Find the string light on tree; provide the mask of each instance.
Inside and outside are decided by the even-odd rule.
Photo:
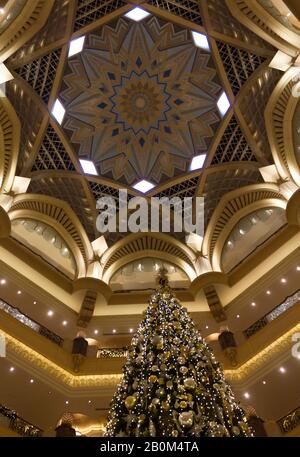
[[[165,270],[161,268],[158,279],[159,286],[151,298],[143,319],[129,347],[127,361],[123,368],[124,376],[112,400],[106,432],[106,436],[166,437],[201,436],[251,436],[251,431],[247,424],[245,414],[236,402],[230,387],[225,381],[223,373],[210,348],[203,340],[187,312],[173,295],[169,285]]]

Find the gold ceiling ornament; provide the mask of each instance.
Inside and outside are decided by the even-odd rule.
[[[0,52],[0,57],[1,61],[4,61],[29,40],[43,27],[49,15],[54,3],[54,0],[42,0],[18,1],[13,1],[7,2],[4,8],[5,16],[5,23],[2,31],[1,26],[2,20],[0,24],[0,35],[1,39]]]
[[[300,90],[300,67],[292,67],[284,73],[277,85],[270,98],[265,111],[266,126],[269,140],[275,164],[281,179],[284,181],[291,179],[300,187],[300,161],[298,149],[299,146],[296,141],[299,120],[296,116],[299,104]],[[294,90],[298,88],[298,92]]]
[[[251,0],[251,3],[247,0],[226,0],[226,4],[232,15],[244,25],[265,40],[288,55],[295,56],[299,53],[300,43],[300,34],[298,29],[291,27],[288,20],[283,23],[282,20],[282,16],[278,10],[276,13],[276,9],[274,6],[272,12],[269,8],[271,2],[267,2],[264,0]]]
[[[116,105],[114,110],[118,115],[119,118],[132,127],[135,132],[142,130],[148,133],[149,126],[157,124],[161,114],[165,100],[161,98],[161,94],[154,82],[148,78],[139,78],[136,74],[136,77],[130,81],[124,83],[118,94],[115,98]]]
[[[11,220],[23,218],[31,218],[43,221],[54,228],[66,242],[72,250],[77,266],[78,277],[86,275],[86,265],[95,257],[90,242],[87,237],[86,233],[77,217],[69,206],[62,200],[56,199],[52,197],[46,196],[41,197],[40,195],[27,193],[15,197],[9,212]]]
[[[278,206],[286,207],[287,202],[280,193],[279,185],[267,183],[247,186],[229,192],[222,197],[210,221],[204,237],[202,248],[203,255],[207,255],[213,260],[213,269],[220,272],[220,243],[225,242],[227,232],[231,230],[238,220],[259,207],[261,208],[269,204],[276,206],[276,200]],[[224,239],[220,241],[221,233]]]
[[[195,46],[190,32],[182,27],[179,31],[172,23],[163,22],[151,14],[149,19],[133,24],[122,17],[112,25],[104,27],[87,35],[82,52],[69,60],[63,78],[63,85],[59,96],[66,110],[64,131],[80,158],[93,160],[100,175],[132,186],[135,181],[143,179],[158,183],[188,172],[192,158],[197,155],[206,153],[222,120],[216,104],[222,88],[210,51],[201,49]]]
[[[5,193],[9,193],[12,188],[15,176],[18,158],[20,135],[20,130],[21,128],[19,120],[14,109],[9,100],[5,97],[0,97],[0,192]]]

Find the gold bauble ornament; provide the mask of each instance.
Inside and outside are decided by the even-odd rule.
[[[184,380],[184,386],[186,389],[193,390],[196,388],[196,383],[194,379],[192,378],[188,378]]]
[[[151,383],[155,383],[158,379],[156,375],[152,375],[150,376],[149,377],[149,382]]]
[[[127,409],[129,410],[133,409],[137,401],[137,398],[134,396],[128,396],[125,400],[124,402]]]
[[[159,398],[153,398],[151,403],[154,405],[156,405],[160,404],[160,402]]]
[[[185,427],[191,427],[193,424],[193,420],[194,418],[192,410],[187,412],[183,412],[180,414],[179,415],[179,421],[180,425],[181,425]]]
[[[183,374],[186,374],[188,372],[188,368],[185,366],[181,366],[179,371]]]
[[[164,401],[162,403],[162,408],[164,411],[168,411],[170,408],[170,406],[168,402]]]
[[[159,381],[159,385],[164,385],[165,383],[165,382],[164,378],[159,378],[158,383]]]
[[[235,436],[236,434],[236,436],[240,435],[240,428],[236,426],[234,426],[233,425],[232,430]]]
[[[184,357],[180,356],[177,360],[180,365],[184,365],[186,361],[186,359]]]
[[[178,437],[179,433],[178,430],[173,430],[171,433],[172,437]]]
[[[173,382],[171,381],[167,381],[166,385],[168,389],[172,389],[173,387]]]
[[[156,347],[158,350],[162,350],[163,348],[163,342],[159,343],[156,345]]]
[[[161,370],[164,371],[168,370],[167,369],[167,365],[166,364],[162,364],[161,366]]]
[[[182,409],[185,409],[187,406],[187,402],[186,401],[182,401],[179,403],[179,407]]]
[[[151,371],[156,372],[154,371],[159,371],[159,367],[157,365],[153,365],[151,368]]]

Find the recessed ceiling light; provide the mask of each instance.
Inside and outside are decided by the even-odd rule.
[[[6,280],[5,279],[1,279],[0,284],[2,285],[6,284]]]
[[[18,290],[17,293],[19,295],[21,295],[22,291],[20,290]]]
[[[38,303],[35,301],[32,303],[35,305]]]
[[[252,307],[255,307],[256,305],[255,301],[254,303],[253,301],[251,304]]]
[[[133,333],[133,328],[130,328],[129,331],[131,333]]]
[[[96,175],[98,175],[98,173],[94,164],[92,161],[80,159],[80,163],[83,170],[85,174]]]
[[[281,283],[285,283],[288,281],[284,278],[282,278],[281,281]]]
[[[47,393],[50,395],[53,393],[50,391]]]
[[[245,394],[244,392],[244,397],[247,399],[251,398],[250,397],[250,395],[247,391]]]
[[[265,380],[262,382],[264,386],[265,384],[266,386],[266,381]]]
[[[50,309],[47,313],[48,316],[51,317],[53,316],[54,312],[51,310]]]
[[[65,113],[65,109],[59,99],[56,99],[56,100],[51,111],[54,117],[60,125],[62,122],[64,118]]]
[[[133,188],[143,193],[146,193],[155,187],[153,184],[145,180],[142,180],[133,186]]]
[[[297,266],[296,270],[299,271],[300,271],[300,266]]]
[[[113,329],[112,332],[115,333],[116,333],[116,329]]]
[[[4,14],[5,11],[4,8],[0,8],[0,14]]]
[[[138,7],[137,7],[125,14],[126,17],[130,19],[138,22],[142,20],[150,15],[150,13]]]
[[[62,323],[63,326],[66,326],[67,325],[67,321],[65,319]]]
[[[83,48],[85,39],[85,36],[82,36],[71,41],[70,44],[69,48],[68,57],[70,57],[76,54],[81,52]]]
[[[15,368],[14,367],[10,367],[9,371],[12,372],[16,371],[15,370]]]
[[[100,332],[97,330],[98,329],[94,330],[94,334],[96,335]]]
[[[208,329],[209,327],[207,324],[205,328]]]
[[[34,383],[34,379],[30,379],[30,383],[33,384]]]
[[[283,367],[280,367],[279,370],[281,373],[285,373],[286,371],[287,370]]]
[[[218,100],[217,105],[221,115],[224,116],[227,112],[230,107],[230,103],[228,98],[225,92],[224,91]]]
[[[203,166],[206,158],[206,154],[200,154],[202,155],[198,155],[194,157],[193,158],[190,167],[190,171],[195,171],[193,170],[201,169]]]
[[[91,404],[91,400],[89,400],[88,403]]]
[[[239,318],[240,318],[240,315],[238,313],[236,317]]]
[[[266,292],[267,295],[270,295],[271,293],[270,289],[269,291],[268,289]]]
[[[202,34],[198,32],[192,31],[192,35],[194,42],[194,44],[198,47],[209,51],[210,49],[208,40],[206,35]]]
[[[66,401],[65,404],[68,405],[69,403],[69,401]]]

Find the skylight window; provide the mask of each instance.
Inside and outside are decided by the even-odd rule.
[[[195,46],[196,46],[205,50],[210,51],[210,48],[208,40],[206,35],[202,34],[198,32],[192,31],[192,35],[194,42]]]
[[[54,117],[57,121],[61,125],[65,114],[65,109],[59,99],[56,99],[56,100],[51,111]]]
[[[146,17],[150,15],[150,13],[138,7],[137,7],[125,14],[126,17],[137,22],[138,22],[146,18]]]
[[[206,158],[206,154],[202,154],[197,156],[196,156],[193,158],[190,166],[190,170],[193,171],[199,169],[201,169],[203,166]]]
[[[8,81],[13,79],[13,76],[7,68],[3,63],[0,63],[0,84],[2,84]]]
[[[142,180],[133,186],[133,188],[143,193],[146,193],[155,187],[153,184],[145,180]]]
[[[68,57],[70,57],[76,54],[81,52],[83,48],[85,39],[85,36],[82,36],[71,41],[70,44],[69,48]]]
[[[227,112],[230,107],[230,103],[228,98],[225,92],[223,92],[219,99],[217,103],[218,108],[222,116],[224,116]]]
[[[96,168],[93,162],[92,161],[80,159],[80,163],[83,170],[85,174],[96,175],[98,175]]]

